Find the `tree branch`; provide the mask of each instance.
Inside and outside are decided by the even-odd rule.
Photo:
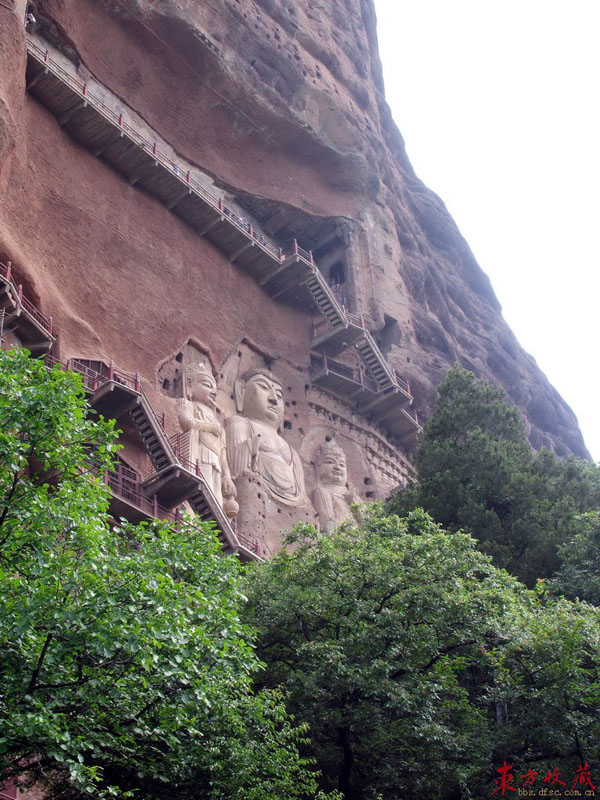
[[[31,694],[35,689],[43,664],[49,646],[53,638],[53,634],[49,633],[47,636],[39,656],[37,664],[30,681],[26,694]]]

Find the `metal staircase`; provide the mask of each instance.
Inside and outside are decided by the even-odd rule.
[[[213,494],[208,486],[204,484],[203,488],[199,488],[188,498],[188,502],[196,515],[203,521],[209,521],[214,519],[214,512],[211,510],[218,505],[216,498],[212,498],[213,502],[209,504],[206,498]],[[217,520],[218,527],[216,532],[223,549],[227,553],[234,553],[234,548],[232,543],[224,532],[229,525],[226,517],[222,513],[222,519]]]
[[[369,331],[365,331],[363,339],[358,342],[355,346],[365,366],[376,382],[380,391],[385,391],[391,389],[400,389],[395,376]],[[410,395],[407,399],[412,400]]]
[[[318,308],[333,328],[346,324],[346,313],[335,297],[330,288],[327,284],[322,274],[316,269],[307,279],[304,284],[310,292]]]
[[[140,397],[140,403],[129,411],[129,415],[141,439],[156,472],[160,473],[172,465],[176,460],[167,438],[157,425],[157,421],[153,412],[144,398]]]

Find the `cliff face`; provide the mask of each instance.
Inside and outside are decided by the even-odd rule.
[[[34,9],[37,23],[28,33],[80,78],[93,84],[108,106],[132,119],[213,192],[221,195],[270,239],[286,249],[293,238],[313,253],[320,268],[351,310],[361,313],[390,365],[409,380],[418,415],[426,418],[435,397],[435,387],[454,361],[501,384],[530,421],[532,444],[587,457],[575,416],[508,329],[490,284],[442,203],[414,174],[384,98],[372,0],[77,0],[41,0]],[[226,374],[234,358],[247,358],[239,342],[284,374],[292,423],[286,437],[301,453],[312,430],[322,425],[346,428],[355,482],[368,486],[375,467],[359,453],[374,447],[385,477],[374,480],[381,495],[399,479],[384,434],[365,417],[362,422],[308,379],[310,315],[290,299],[269,295],[253,277],[158,202],[75,141],[68,126],[26,92],[25,2],[17,0],[13,9],[0,7],[0,147],[0,257],[11,260],[26,290],[55,321],[61,354],[109,359],[143,375],[159,407],[169,408],[169,367],[184,345],[202,351],[223,379],[222,405],[232,401]]]

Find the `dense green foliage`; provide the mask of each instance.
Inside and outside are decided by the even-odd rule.
[[[109,527],[107,489],[93,475],[110,467],[116,436],[112,423],[89,418],[78,376],[45,367],[22,352],[0,353],[0,783],[10,775],[37,782],[52,798],[127,797],[221,800],[276,800],[314,796],[315,780],[310,766],[297,750],[306,732],[288,717],[278,691],[253,692],[250,681],[261,667],[252,646],[253,632],[239,619],[243,600],[237,559],[220,556],[218,542],[206,527],[189,524],[175,530],[165,525]]]
[[[550,583],[551,588],[557,593],[561,593],[568,597],[575,597],[600,607],[600,512],[591,512],[580,516],[573,522],[569,540],[559,548],[562,563],[560,568]]]
[[[478,540],[483,551],[491,555],[496,565],[501,565],[533,587],[537,578],[551,576],[561,565],[561,549],[571,538],[579,514],[600,508],[600,468],[585,461],[572,458],[562,461],[548,451],[534,453],[527,440],[523,422],[517,409],[508,405],[502,390],[455,366],[440,387],[437,404],[425,430],[416,458],[417,478],[415,484],[397,495],[388,506],[392,512],[402,514],[421,506],[447,529],[468,531]]]
[[[306,526],[294,534],[294,547],[253,570],[248,578],[249,619],[261,631],[257,650],[269,667],[259,678],[262,686],[282,687],[297,718],[311,723],[311,750],[322,772],[324,789],[339,788],[347,800],[396,800],[489,797],[496,771],[506,758],[522,775],[530,766],[543,773],[553,767],[570,776],[581,762],[599,770],[600,711],[600,613],[592,607],[554,600],[543,591],[532,592],[490,563],[467,534],[446,532],[420,511],[403,518],[383,515],[373,506],[358,525],[347,524],[331,535],[321,535]]]

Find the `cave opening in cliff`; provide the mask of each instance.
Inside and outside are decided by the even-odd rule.
[[[401,331],[397,320],[387,314],[384,314],[384,325],[378,337],[378,343],[385,355],[388,354],[392,347],[400,344],[401,336]]]
[[[346,282],[346,279],[344,263],[342,261],[338,261],[333,264],[329,270],[328,278],[330,285],[335,286],[340,286]]]

